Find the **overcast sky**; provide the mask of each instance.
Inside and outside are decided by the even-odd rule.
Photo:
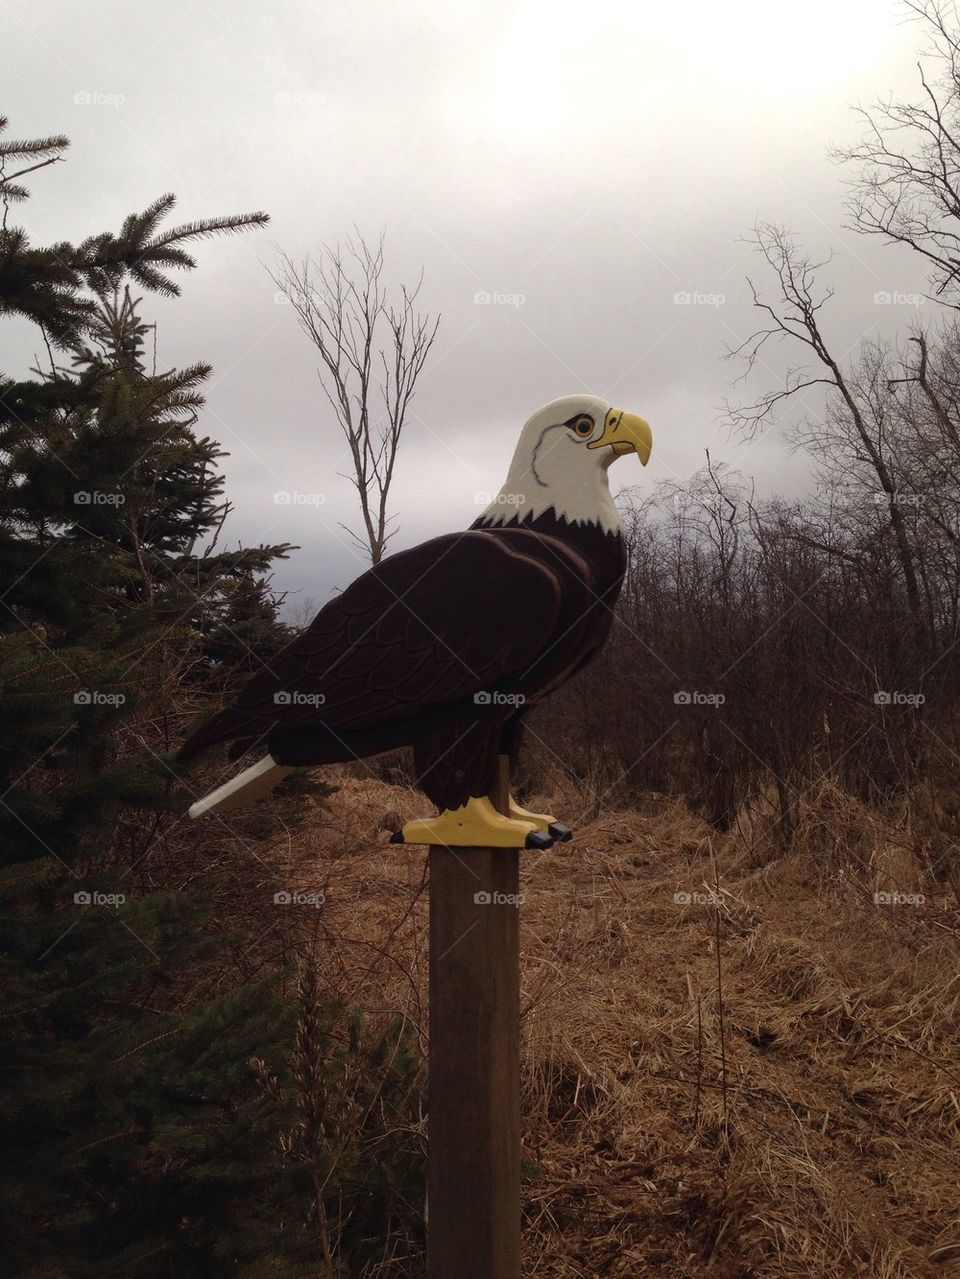
[[[4,39],[0,57],[10,138],[65,133],[73,140],[66,162],[30,176],[32,200],[14,210],[35,243],[118,229],[123,217],[170,190],[178,196],[177,221],[264,208],[273,218],[268,229],[199,244],[179,301],[146,298],[144,318],[157,320],[160,368],[207,360],[215,367],[200,428],[224,443],[234,539],[298,542],[303,548],[277,569],[275,584],[321,602],[365,567],[339,523],[357,522],[342,444],[317,383],[315,354],[268,275],[279,245],[295,259],[358,228],[372,238],[383,228],[390,281],[424,279],[420,301],[443,320],[412,409],[393,498],[400,529],[392,549],[469,524],[479,512],[474,495],[500,488],[522,422],[549,398],[586,390],[649,419],[654,429],[654,456],[645,472],[629,457],[611,471],[614,487],[690,476],[710,454],[755,478],[759,493],[802,491],[807,460],[789,453],[776,429],[752,445],[724,431],[719,406],[726,397],[754,397],[775,379],[776,360],[739,391],[730,384],[741,370],[721,357],[757,327],[744,274],[765,278],[742,238],[759,217],[787,224],[815,257],[835,256],[821,277],[838,291],[822,318],[836,352],[853,351],[863,334],[891,336],[917,313],[910,304],[875,304],[875,293],[914,294],[925,287],[918,258],[844,230],[844,172],[826,153],[862,135],[851,106],[886,95],[917,96],[916,57],[927,41],[900,0],[814,0],[779,10],[762,0],[653,5],[601,0],[334,2],[223,0],[71,3],[2,3]],[[4,324],[4,371],[23,373],[37,344],[35,333]],[[276,492],[322,493],[322,506],[277,504]],[[514,296],[512,302],[476,304],[477,292]],[[713,300],[678,304],[677,293],[709,296]]]

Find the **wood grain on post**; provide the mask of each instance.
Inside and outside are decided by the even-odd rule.
[[[432,847],[429,854],[430,959],[428,1231],[428,1279],[520,1279],[519,950],[519,851],[514,849]],[[507,813],[508,770],[506,758],[502,756],[493,802],[500,812]]]

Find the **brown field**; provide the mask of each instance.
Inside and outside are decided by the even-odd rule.
[[[659,1276],[688,1279],[923,1279],[960,1274],[960,984],[958,899],[950,884],[933,882],[918,838],[893,817],[885,821],[826,784],[804,803],[792,852],[775,855],[764,812],[743,813],[735,830],[719,836],[679,802],[654,796],[637,811],[619,811],[579,825],[573,842],[522,857],[522,991],[524,1194],[524,1273],[542,1279]],[[424,852],[388,845],[387,828],[424,809],[418,793],[342,772],[339,793],[313,807],[305,838],[290,844],[289,886],[326,891],[317,949],[323,978],[372,1016],[402,1009],[426,1045],[426,905]],[[572,821],[583,804],[573,792],[525,798]],[[923,894],[923,904],[876,904],[874,893]]]

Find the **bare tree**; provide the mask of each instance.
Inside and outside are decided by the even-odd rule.
[[[916,104],[887,98],[870,109],[857,108],[868,129],[858,146],[832,151],[836,160],[859,163],[860,172],[851,184],[852,194],[848,205],[854,229],[908,245],[928,261],[937,297],[960,309],[960,63],[960,33],[955,28],[956,13],[940,0],[906,0],[906,8],[924,25],[932,41],[928,52],[940,74],[931,75],[918,63],[921,92]]]
[[[898,485],[895,442],[891,432],[891,398],[887,353],[875,344],[863,343],[858,367],[846,371],[830,350],[818,314],[832,295],[832,290],[817,291],[816,273],[826,262],[813,263],[803,255],[783,228],[766,222],[755,226],[752,239],[779,284],[779,296],[774,303],[767,302],[748,277],[754,304],[768,319],[765,324],[728,353],[745,359],[747,374],[755,367],[767,342],[787,340],[799,346],[819,367],[809,373],[802,367],[788,369],[781,387],[764,393],[756,402],[728,408],[733,424],[751,433],[770,423],[773,413],[786,402],[819,384],[829,389],[824,419],[809,421],[794,429],[794,439],[811,453],[835,477],[842,477],[876,489],[894,538],[917,641],[925,647],[927,632],[914,546],[908,529],[909,519]]]
[[[387,531],[394,517],[388,514],[388,502],[400,440],[417,383],[441,320],[421,313],[415,308],[423,276],[412,289],[401,285],[399,305],[389,304],[384,279],[383,234],[372,248],[359,234],[347,240],[346,246],[324,246],[316,260],[308,254],[298,267],[282,252],[278,269],[270,275],[294,308],[301,326],[320,354],[319,380],[349,448],[363,524],[362,534],[346,529],[377,565],[395,530]]]
[[[288,604],[284,620],[294,633],[298,634],[307,629],[317,614],[323,603],[309,596],[305,596],[293,600]]]

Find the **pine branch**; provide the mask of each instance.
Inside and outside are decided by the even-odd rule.
[[[0,157],[37,157],[64,150],[70,147],[70,140],[63,135],[55,135],[47,138],[16,141],[0,141]],[[6,117],[0,117],[0,131],[6,127],[7,121]]]
[[[120,240],[141,243],[154,231],[161,220],[176,205],[176,196],[172,193],[167,193],[157,199],[140,214],[131,214],[125,220],[120,233]]]
[[[151,248],[161,247],[188,239],[194,239],[222,233],[229,234],[242,230],[249,226],[261,227],[269,224],[270,216],[261,210],[250,214],[230,216],[185,224],[171,230],[151,244]]]

